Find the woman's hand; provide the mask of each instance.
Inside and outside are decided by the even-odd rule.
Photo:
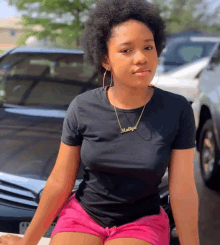
[[[22,242],[22,240],[23,238],[19,236],[8,234],[6,235],[0,236],[0,245],[6,245],[4,244],[11,245],[23,245]]]

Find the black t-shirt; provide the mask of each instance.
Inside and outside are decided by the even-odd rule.
[[[86,92],[76,96],[69,106],[64,122],[61,140],[65,144],[74,146],[81,145],[81,159],[84,166],[85,176],[76,193],[76,198],[87,213],[99,224],[103,227],[108,227],[119,226],[136,220],[144,216],[156,214],[160,214],[160,200],[158,187],[169,163],[170,155],[172,149],[186,149],[195,147],[195,123],[192,108],[190,104],[185,97],[154,87],[154,93],[151,99],[146,105],[145,109],[136,131],[128,132],[122,134],[115,113],[114,108],[109,102],[105,91],[101,87]],[[117,109],[119,118],[122,128],[126,128],[131,126],[135,126],[141,114],[143,107],[129,110]]]

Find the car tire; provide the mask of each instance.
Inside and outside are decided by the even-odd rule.
[[[170,233],[170,245],[180,245],[180,243],[178,237],[178,236],[175,225],[173,226],[171,226]]]
[[[211,119],[208,119],[204,124],[201,131],[199,142],[200,167],[203,180],[208,187],[215,190],[218,190],[220,181],[219,182],[220,174],[220,170],[218,162],[219,162],[219,151],[216,142],[216,140],[213,127],[213,123]]]
[[[169,204],[165,205],[162,206],[162,207],[165,211],[167,214],[169,219],[170,231],[170,245],[179,245],[179,243],[178,234],[177,234],[174,220],[171,207],[169,202]]]

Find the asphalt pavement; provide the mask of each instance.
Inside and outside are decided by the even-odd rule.
[[[199,164],[199,155],[197,151],[195,154],[195,165],[194,163],[195,171],[195,177],[196,185],[199,197],[199,225],[200,241],[200,245],[219,245],[220,243],[220,191],[216,191],[212,190],[205,186],[205,185],[202,179]]]

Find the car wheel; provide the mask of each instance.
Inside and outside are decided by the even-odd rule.
[[[163,205],[162,207],[165,211],[167,214],[169,218],[170,224],[170,245],[179,245],[179,241],[178,236],[176,229],[174,220],[170,204],[166,204],[168,205]]]
[[[205,122],[205,123],[202,128],[200,136],[199,144],[200,154],[200,164],[202,177],[205,183],[209,188],[214,189],[218,189],[220,173],[219,164],[218,166],[219,157],[219,153],[218,148],[216,142],[213,126],[212,120],[210,119]]]
[[[178,240],[178,235],[176,229],[176,227],[175,226],[171,226],[170,233],[170,245],[180,245],[179,238]]]

